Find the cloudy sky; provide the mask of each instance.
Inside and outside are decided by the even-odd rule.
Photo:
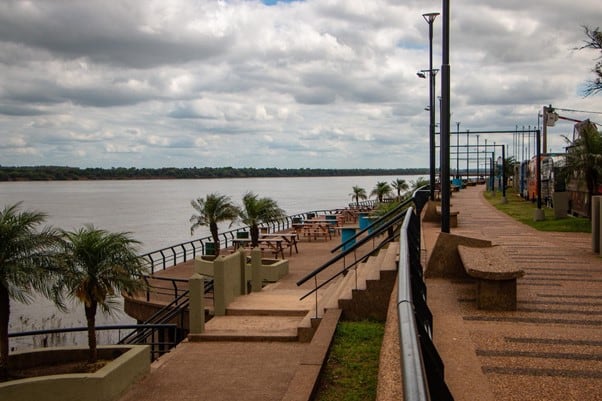
[[[0,5],[0,165],[65,165],[81,167],[189,167],[196,166],[350,168],[428,167],[428,80],[417,78],[416,71],[428,68],[428,26],[421,14],[441,11],[441,0],[310,0],[304,1],[214,0],[71,0],[25,1],[1,0]],[[451,5],[450,43],[452,128],[460,121],[460,130],[509,130],[538,123],[538,112],[547,104],[566,109],[602,112],[602,95],[582,97],[583,84],[594,77],[591,71],[600,52],[576,49],[585,39],[582,26],[602,27],[602,9],[599,0],[454,0]],[[549,148],[561,152],[564,143],[561,136],[572,133],[572,125],[562,121],[550,129]],[[441,16],[434,24],[434,68],[441,65]],[[559,111],[559,115],[602,122],[602,114]],[[490,136],[488,141],[513,145],[513,137]],[[441,85],[437,75],[437,94]]]

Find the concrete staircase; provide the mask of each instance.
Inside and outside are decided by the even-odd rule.
[[[280,289],[276,286],[267,286],[262,291],[238,297],[228,307],[225,316],[216,316],[206,323],[204,333],[189,336],[189,341],[291,341],[310,342],[326,310],[340,308],[344,319],[352,320],[373,319],[385,320],[389,298],[396,275],[399,249],[398,243],[393,243],[344,275],[340,276],[324,289],[318,292],[318,304],[316,308],[316,299],[313,295],[302,300],[298,300],[308,291],[304,289]]]

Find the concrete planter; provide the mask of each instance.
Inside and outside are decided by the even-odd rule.
[[[117,400],[124,391],[132,384],[150,371],[150,350],[148,346],[142,345],[117,345],[98,347],[99,359],[114,359],[104,367],[93,373],[63,374],[16,380],[0,383],[0,400],[35,401],[39,400],[52,401],[110,401]],[[86,361],[88,353],[88,348],[82,347],[62,347],[58,348],[48,348],[16,353],[10,356],[10,368],[21,368],[48,363],[57,362]]]
[[[261,258],[261,275],[262,281],[269,282],[275,282],[284,276],[288,274],[289,264],[287,259],[279,259]],[[205,276],[214,277],[214,262],[200,258],[195,259],[195,271],[200,274]],[[245,274],[247,282],[251,280],[251,268],[250,259],[248,259],[245,268]]]

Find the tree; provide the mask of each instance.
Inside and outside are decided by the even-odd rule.
[[[377,182],[377,183],[373,190],[371,191],[370,196],[376,196],[379,202],[383,201],[384,197],[390,195],[392,191],[391,187],[387,182],[383,181],[384,182]]]
[[[397,199],[401,199],[401,191],[405,191],[409,189],[409,185],[408,184],[404,179],[399,179],[399,178],[393,181],[392,181],[391,185],[397,192]]]
[[[243,223],[250,227],[251,245],[253,247],[257,247],[259,242],[259,231],[258,224],[265,223],[284,217],[285,213],[283,210],[278,207],[277,202],[269,198],[260,198],[252,192],[247,192],[243,197],[243,205],[239,215]]]
[[[602,138],[595,125],[588,120],[577,124],[576,128],[579,133],[578,137],[572,141],[565,137],[565,139],[569,145],[566,160],[566,166],[569,174],[578,179],[585,181],[588,191],[588,204],[591,205],[592,196],[595,192],[600,177],[602,177]],[[588,217],[591,211],[588,208]]]
[[[87,326],[89,353],[88,362],[93,363],[97,361],[97,351],[95,321],[98,308],[109,314],[115,311],[117,297],[123,292],[131,295],[140,290],[144,289],[144,281],[140,279],[147,271],[137,253],[139,242],[131,238],[128,232],[113,233],[98,229],[91,225],[87,225],[80,229],[69,232],[63,230],[63,238],[59,255],[61,266],[61,273],[54,285],[53,291],[57,299],[75,299],[83,302]],[[57,304],[62,309],[66,309],[62,301]]]
[[[416,190],[419,188],[423,187],[430,184],[429,180],[424,178],[425,177],[418,177],[415,181],[411,181],[411,189],[415,191]]]
[[[598,60],[592,70],[592,72],[597,76],[592,81],[588,81],[584,90],[584,95],[587,96],[599,93],[602,89],[602,32],[599,27],[594,29],[587,26],[583,26],[584,32],[587,38],[584,45],[576,49],[593,49],[601,51],[601,55],[595,59]]]
[[[218,256],[220,252],[220,243],[218,235],[218,223],[230,220],[231,222],[237,219],[240,211],[231,201],[230,197],[216,193],[207,194],[205,199],[201,198],[191,201],[191,206],[200,214],[191,216],[189,221],[193,223],[191,227],[191,236],[195,229],[202,226],[208,226],[215,246],[215,256]]]
[[[359,201],[362,200],[366,200],[367,198],[366,192],[365,189],[358,186],[353,186],[352,191],[354,191],[350,194],[352,198],[352,201],[355,201],[356,203],[357,208],[359,208]]]
[[[10,314],[10,301],[14,300],[25,303],[30,302],[32,292],[39,291],[45,294],[50,294],[49,279],[55,269],[55,247],[59,240],[59,233],[51,227],[45,227],[39,232],[38,228],[46,219],[46,214],[35,211],[19,211],[21,202],[13,205],[4,207],[0,214],[0,381],[8,377],[8,365],[9,349],[8,330]]]

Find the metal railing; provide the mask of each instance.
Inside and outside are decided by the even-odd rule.
[[[148,271],[151,275],[157,271],[165,269],[187,261],[192,260],[197,256],[205,255],[206,244],[214,242],[212,236],[207,236],[167,247],[141,255],[140,256],[147,267]],[[293,221],[297,219],[306,220],[309,216],[319,214],[332,214],[340,212],[345,209],[322,209],[286,216],[280,219],[260,224],[259,228],[266,228],[273,232],[285,231],[293,228]],[[243,226],[219,234],[220,240],[220,248],[225,249],[232,245],[233,241],[237,239],[237,233],[250,230],[248,226]]]
[[[152,336],[152,338],[158,337],[159,341],[144,342],[144,344],[149,345],[151,349],[151,360],[155,360],[161,355],[177,345],[175,341],[177,337],[177,332],[178,328],[176,324],[133,324],[129,325],[104,325],[95,327],[95,331],[117,331],[119,340],[117,343],[121,344],[121,330],[136,330],[138,329],[149,330],[155,333],[161,332],[162,336]],[[47,335],[78,332],[85,332],[89,329],[86,327],[72,327],[70,328],[62,328],[38,330],[26,331],[13,333],[9,333],[7,337],[11,338]],[[174,341],[164,341],[170,338]],[[127,343],[130,344],[140,344],[138,343]]]
[[[418,216],[411,207],[406,214],[400,232],[400,255],[398,277],[398,296],[397,303],[399,322],[401,366],[403,384],[404,400],[413,401],[428,401],[432,400],[453,401],[453,397],[444,380],[444,365],[432,341],[432,315],[426,301],[426,288],[423,278],[423,271],[420,259],[420,222]]]

